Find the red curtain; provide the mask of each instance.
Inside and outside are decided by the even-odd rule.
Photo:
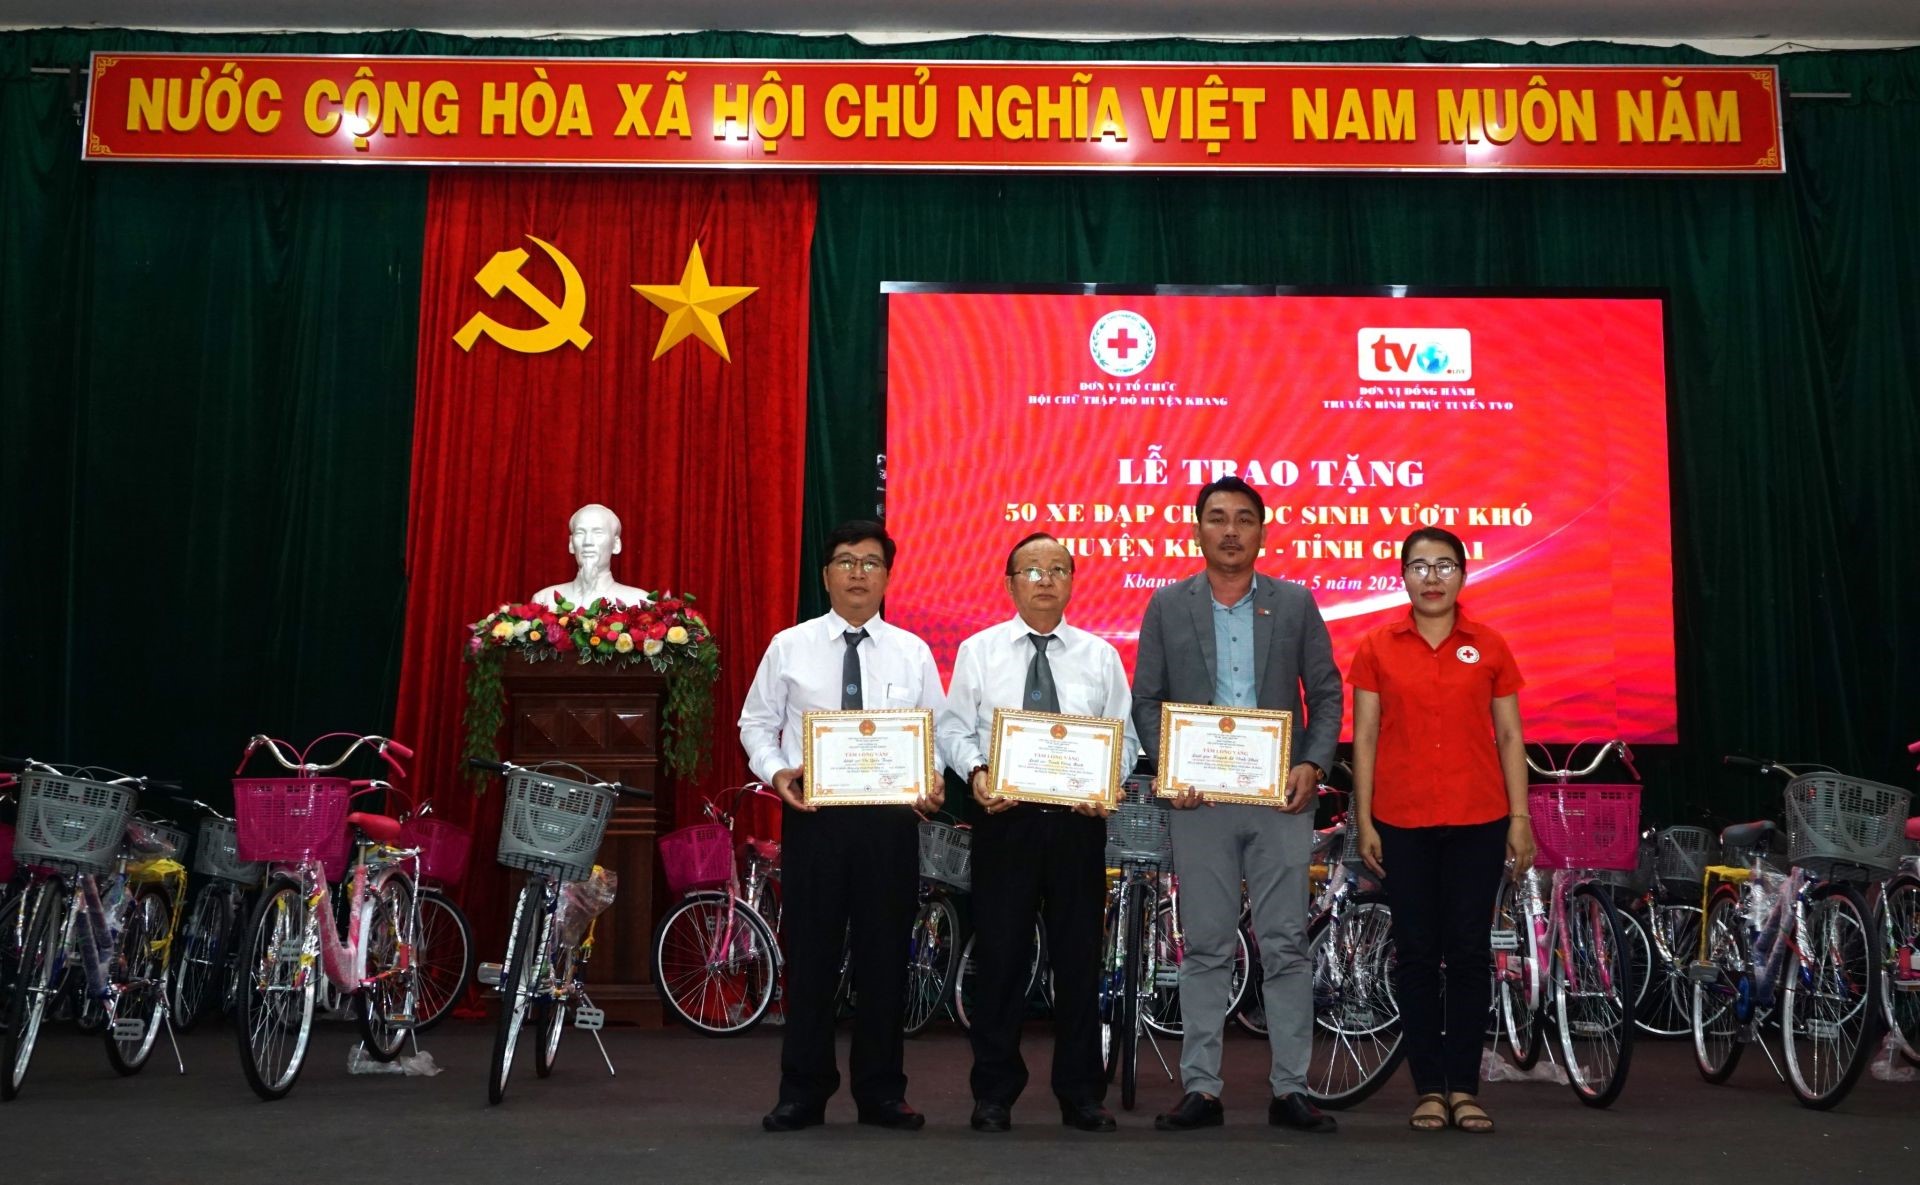
[[[748,776],[733,725],[763,647],[796,613],[807,374],[809,253],[817,192],[810,178],[487,171],[437,172],[430,185],[424,252],[407,560],[407,624],[395,735],[417,748],[418,787],[433,797],[438,813],[475,828],[475,843],[462,899],[476,927],[480,958],[503,944],[507,883],[492,855],[499,819],[499,783],[476,798],[460,767],[466,625],[500,605],[573,577],[566,520],[583,503],[604,502],[621,518],[624,545],[612,571],[623,584],[694,593],[723,651],[708,786],[737,784]],[[558,248],[579,272],[589,344],[524,355],[482,336],[465,352],[454,337],[477,311],[514,328],[537,328],[544,317],[511,290],[490,299],[474,278],[498,251],[527,250],[520,274],[556,306],[564,304],[564,274],[529,235]],[[666,317],[631,285],[678,285],[696,241],[711,284],[759,288],[720,317],[731,364],[691,336],[653,360]]]

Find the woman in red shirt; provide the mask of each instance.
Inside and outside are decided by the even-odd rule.
[[[1410,1123],[1416,1130],[1433,1131],[1452,1125],[1474,1133],[1492,1132],[1493,1123],[1477,1100],[1481,1045],[1490,1006],[1490,917],[1506,858],[1519,870],[1531,867],[1536,848],[1526,805],[1527,777],[1517,693],[1523,681],[1501,634],[1465,615],[1457,601],[1467,573],[1463,544],[1449,531],[1426,527],[1409,534],[1401,550],[1404,583],[1411,603],[1409,616],[1374,629],[1362,639],[1348,672],[1354,691],[1354,809],[1359,853],[1385,883],[1396,953],[1395,988],[1417,1101]]]

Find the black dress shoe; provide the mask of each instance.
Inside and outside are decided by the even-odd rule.
[[[824,1123],[824,1107],[809,1107],[801,1104],[788,1102],[779,1104],[763,1118],[762,1125],[766,1132],[792,1132]]]
[[[858,1122],[864,1125],[877,1126],[893,1130],[918,1131],[925,1125],[925,1117],[914,1109],[903,1100],[894,1100],[867,1107],[860,1107],[858,1114]]]
[[[1086,1132],[1114,1132],[1117,1126],[1114,1116],[1100,1103],[1082,1103],[1076,1104],[1061,1102],[1062,1124]]]
[[[1221,1125],[1224,1121],[1224,1109],[1218,1098],[1211,1098],[1199,1092],[1188,1092],[1173,1110],[1157,1116],[1154,1125],[1157,1131],[1183,1131]]]
[[[1295,1093],[1271,1099],[1269,1107],[1268,1118],[1270,1125],[1293,1128],[1300,1131],[1321,1134],[1329,1134],[1337,1131],[1337,1120],[1318,1109],[1303,1093]]]
[[[1010,1110],[1006,1107],[992,1102],[977,1102],[973,1109],[970,1122],[972,1129],[979,1132],[998,1133],[1010,1130]]]

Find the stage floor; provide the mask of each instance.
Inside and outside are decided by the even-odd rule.
[[[1837,1112],[1805,1111],[1752,1050],[1729,1086],[1707,1087],[1696,1077],[1684,1042],[1637,1044],[1631,1080],[1621,1101],[1607,1112],[1584,1109],[1563,1085],[1490,1083],[1483,1098],[1502,1129],[1493,1137],[1410,1132],[1411,1087],[1403,1071],[1369,1102],[1339,1114],[1339,1135],[1310,1138],[1265,1126],[1264,1045],[1235,1032],[1227,1039],[1227,1127],[1170,1135],[1151,1130],[1151,1114],[1175,1101],[1178,1090],[1151,1061],[1138,1111],[1117,1113],[1119,1133],[1095,1136],[1062,1129],[1043,1082],[1048,1048],[1043,1027],[1029,1028],[1028,1060],[1039,1072],[1008,1134],[987,1137],[968,1130],[967,1043],[944,1026],[908,1043],[909,1100],[930,1118],[924,1131],[906,1135],[858,1127],[843,1089],[824,1128],[777,1136],[761,1133],[758,1119],[774,1100],[780,1029],[766,1026],[741,1039],[711,1040],[678,1030],[610,1030],[606,1040],[620,1075],[609,1078],[588,1034],[569,1031],[553,1078],[536,1079],[526,1046],[504,1105],[487,1106],[485,1080],[492,1026],[451,1021],[422,1044],[446,1070],[437,1077],[349,1076],[353,1027],[333,1021],[320,1026],[303,1076],[288,1100],[264,1105],[245,1086],[230,1030],[205,1026],[180,1039],[189,1074],[178,1076],[164,1040],[143,1074],[123,1081],[109,1068],[100,1041],[63,1028],[46,1034],[20,1098],[0,1106],[0,1174],[10,1185],[127,1179],[216,1185],[290,1178],[298,1164],[327,1179],[419,1183],[530,1180],[697,1182],[805,1181],[944,1185],[1029,1178],[1062,1182],[1273,1181],[1278,1173],[1382,1183],[1460,1180],[1489,1173],[1573,1182],[1763,1178],[1776,1181],[1836,1180],[1856,1175],[1899,1176],[1920,1142],[1920,1084],[1864,1080]]]

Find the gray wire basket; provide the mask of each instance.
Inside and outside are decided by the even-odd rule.
[[[1896,870],[1906,849],[1905,827],[1912,796],[1903,789],[1821,772],[1798,777],[1788,784],[1784,794],[1791,864],[1825,878],[1857,882],[1882,879]]]
[[[200,821],[194,847],[194,870],[203,875],[251,886],[261,883],[266,867],[265,863],[243,861],[238,856],[237,828],[233,821],[215,818],[205,818]]]
[[[135,861],[170,859],[184,864],[191,846],[188,833],[183,829],[162,821],[135,818],[129,821],[127,832],[129,855]]]
[[[1169,825],[1170,807],[1153,796],[1155,784],[1152,779],[1130,778],[1123,785],[1121,798],[1114,812],[1107,820],[1106,857],[1110,865],[1145,864],[1163,867],[1171,867],[1172,855]]]
[[[1706,867],[1719,859],[1717,835],[1706,828],[1691,826],[1672,826],[1660,830],[1656,837],[1657,858],[1656,877],[1671,892],[1683,894],[1695,899],[1699,897]]]
[[[921,877],[942,883],[962,891],[971,890],[971,833],[943,821],[923,820],[919,825],[919,868]]]
[[[106,873],[114,867],[124,842],[126,827],[137,798],[131,787],[42,772],[27,772],[20,778],[14,854],[20,864],[48,866],[76,875]]]
[[[581,880],[589,876],[617,796],[613,790],[596,784],[560,777],[541,770],[516,769],[507,780],[497,858],[503,866],[547,874],[559,880]]]

